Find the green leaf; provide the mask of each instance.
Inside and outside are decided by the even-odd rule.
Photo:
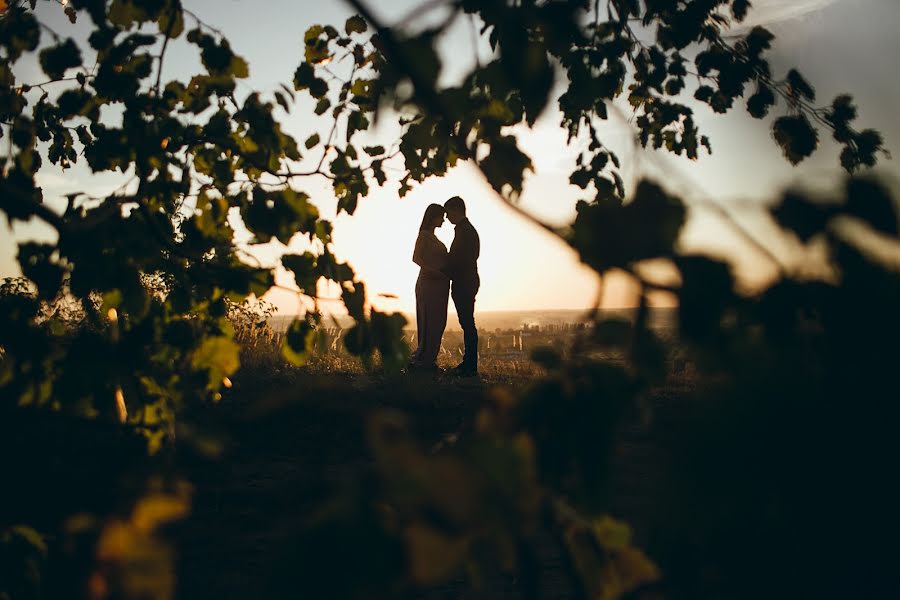
[[[344,338],[344,343],[345,347],[350,354],[357,356],[369,356],[372,351],[372,344],[371,333],[367,323],[364,320],[357,323],[348,330]]]
[[[349,35],[355,33],[364,33],[367,29],[367,24],[365,20],[358,15],[353,15],[346,20],[345,27],[345,32]]]
[[[742,22],[746,17],[751,5],[750,0],[733,0],[732,2],[731,9],[732,15],[737,22]]]
[[[760,84],[758,90],[747,100],[747,111],[753,117],[759,119],[763,118],[767,115],[770,108],[774,105],[776,100],[773,92],[770,87],[764,84]]]
[[[815,202],[805,196],[794,193],[786,193],[781,199],[771,210],[772,215],[778,224],[787,229],[794,232],[801,241],[806,242],[816,235],[824,232],[826,224],[835,213],[834,207]]]
[[[6,49],[9,62],[15,62],[25,52],[32,52],[38,47],[40,40],[40,27],[33,13],[17,7],[8,9],[3,13],[0,19],[0,44]]]
[[[842,167],[849,173],[853,173],[860,167],[860,162],[857,154],[853,148],[848,146],[843,149],[840,155],[840,162]]]
[[[760,26],[755,26],[750,32],[745,39],[749,54],[757,56],[764,50],[769,49],[772,41],[776,37],[767,29]]]
[[[818,134],[804,115],[798,115],[778,118],[773,125],[773,134],[776,141],[782,149],[785,156],[792,164],[796,165],[812,154],[818,146]]]
[[[305,48],[304,55],[306,62],[312,65],[323,63],[330,59],[331,55],[328,48],[328,37],[322,37],[326,30],[320,25],[315,25],[306,30],[304,37],[304,42]]]
[[[17,258],[23,274],[36,284],[38,290],[38,294],[41,299],[49,301],[57,297],[61,289],[66,270],[57,263],[53,257],[56,250],[53,245],[34,242],[25,242],[20,244]]]
[[[416,74],[417,79],[427,84],[435,84],[441,68],[441,62],[434,46],[433,34],[429,31],[417,36],[399,41],[399,45],[408,63],[409,69]]]
[[[110,22],[126,30],[130,30],[135,23],[142,23],[150,21],[158,21],[163,15],[169,11],[168,3],[163,0],[113,0],[109,8],[108,17]]]
[[[583,261],[600,272],[652,258],[674,256],[675,246],[686,217],[685,207],[679,199],[670,195],[657,185],[644,180],[637,185],[633,201],[625,205],[610,195],[599,196],[595,203],[578,202],[577,214],[569,241],[579,253]],[[637,231],[641,231],[641,235],[633,235]]]
[[[249,66],[245,59],[234,54],[230,63],[229,70],[230,74],[237,78],[245,78],[249,77]]]
[[[212,36],[201,33],[193,35],[193,30],[188,36],[188,40],[193,40],[201,49],[201,61],[212,77],[226,77],[245,78],[249,76],[249,68],[247,62],[241,57],[233,53],[227,40],[223,38],[218,43]]]
[[[368,128],[370,123],[368,119],[362,111],[354,111],[349,114],[347,121],[346,139],[349,142],[355,132],[360,131],[364,131]]]
[[[365,302],[366,298],[365,291],[365,285],[361,282],[347,282],[342,287],[342,300],[351,317],[358,322],[365,321]]]
[[[815,100],[815,90],[797,70],[791,69],[787,75],[787,82],[791,89],[797,96],[813,101]]]
[[[714,92],[713,88],[707,85],[701,85],[696,89],[694,96],[697,100],[704,102],[709,102],[712,97]]]
[[[316,284],[320,276],[316,269],[317,256],[309,252],[305,252],[301,255],[293,254],[282,256],[281,260],[284,267],[293,272],[294,278],[297,285],[301,291],[309,295],[315,295],[316,291]]]
[[[371,97],[372,81],[368,79],[356,79],[350,87],[350,92],[353,96],[353,101],[360,106],[367,106],[371,104]]]
[[[621,348],[626,346],[631,342],[633,335],[633,326],[629,320],[622,318],[610,318],[597,322],[594,328],[593,335],[594,341],[600,346],[617,347]]]
[[[266,243],[274,237],[284,244],[288,244],[293,236],[298,233],[311,233],[315,231],[319,215],[318,210],[309,200],[309,196],[305,193],[288,188],[268,191],[256,187],[251,197],[246,200],[241,207],[241,215],[245,224],[261,243]]]
[[[512,199],[518,197],[522,190],[525,171],[534,171],[530,158],[518,148],[515,138],[511,136],[502,136],[492,144],[489,155],[481,161],[480,166],[492,187],[505,197]]]
[[[885,186],[873,180],[854,178],[849,181],[847,187],[847,201],[846,212],[865,221],[876,230],[888,235],[896,237],[900,232],[898,221],[897,203]]]
[[[163,12],[158,21],[160,34],[167,35],[173,39],[177,38],[184,32],[184,26],[183,11],[179,8],[168,8]]]
[[[308,89],[316,78],[314,68],[309,63],[304,62],[299,65],[294,74],[293,82],[295,89],[299,91],[301,90]]]
[[[399,313],[386,314],[373,309],[371,313],[371,334],[373,343],[381,355],[382,365],[387,373],[397,373],[409,363],[410,349],[403,337],[403,329],[407,323],[406,317]]]
[[[312,39],[316,39],[324,33],[324,27],[318,24],[314,24],[307,29],[304,34],[304,41]]]
[[[561,538],[572,565],[585,591],[585,597],[595,600],[618,600],[635,596],[635,592],[661,579],[661,573],[657,566],[639,550],[630,543],[630,529],[624,524],[605,516],[591,523],[574,522],[564,527]]]
[[[853,138],[856,148],[856,152],[859,163],[863,164],[870,167],[874,166],[876,162],[876,153],[883,150],[883,138],[880,132],[872,129],[865,129]]]
[[[345,263],[338,263],[334,257],[330,252],[327,251],[318,257],[316,268],[317,273],[322,277],[341,284],[350,283],[354,280],[354,273],[351,267]],[[331,224],[324,221],[320,224],[327,225],[318,235],[320,239],[330,239],[331,233]]]
[[[42,555],[46,555],[48,551],[48,547],[46,541],[41,533],[29,526],[23,525],[17,525],[10,527],[10,531],[25,541]]]
[[[844,94],[835,98],[830,109],[826,110],[824,117],[832,127],[834,139],[840,143],[846,145],[853,141],[854,133],[850,124],[857,116],[857,110],[854,104],[851,96]],[[846,148],[844,149],[852,152],[852,148]],[[852,172],[853,168],[846,169]]]
[[[289,103],[285,94],[279,91],[274,92],[274,94],[276,101],[282,109],[286,112],[290,112],[290,107]]]
[[[329,99],[324,97],[319,100],[316,106],[314,111],[316,115],[322,115],[331,107],[331,103]]]
[[[57,45],[46,48],[40,52],[40,63],[43,70],[51,80],[61,79],[64,75],[67,69],[81,66],[82,62],[81,52],[75,41],[70,38],[63,42]]]
[[[722,321],[726,308],[734,302],[733,281],[730,268],[726,263],[700,255],[679,256],[675,261],[681,273],[682,283],[678,293],[679,303],[678,315],[679,319],[679,331],[687,340],[712,343],[722,335]]]
[[[208,374],[207,390],[217,390],[221,385],[224,378],[233,374],[240,365],[238,344],[228,337],[220,336],[206,337],[198,348],[193,352],[191,365],[198,370],[206,370]]]
[[[587,189],[590,184],[594,179],[592,170],[584,168],[574,171],[569,178],[570,183],[579,187],[582,189]]]
[[[563,359],[558,350],[545,346],[541,346],[531,350],[531,360],[545,368],[551,370],[559,369],[563,364]]]
[[[316,335],[316,331],[313,325],[307,319],[295,319],[288,328],[282,341],[281,351],[283,356],[294,365],[299,366],[306,364],[312,351],[315,347]]]
[[[139,21],[141,17],[141,11],[131,2],[127,0],[113,0],[109,6],[108,17],[111,23],[127,30],[131,28],[134,23]]]

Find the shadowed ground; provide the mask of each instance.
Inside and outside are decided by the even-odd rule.
[[[422,448],[436,448],[470,429],[484,390],[496,381],[389,379],[356,375],[286,376],[261,382],[243,380],[215,410],[204,412],[203,423],[215,418],[213,427],[222,433],[227,449],[220,460],[181,459],[197,489],[191,517],[178,529],[180,598],[236,598],[257,596],[267,585],[282,550],[318,506],[371,459],[365,440],[365,417],[377,408],[395,408],[409,414]],[[650,441],[649,432],[636,413],[621,432],[617,453],[615,516],[634,523],[639,543],[644,534],[640,522],[649,520],[664,464],[664,454]],[[569,598],[576,597],[559,548],[548,535],[538,548],[540,598]],[[461,580],[422,594],[422,598],[522,598],[523,583],[498,572],[490,576],[483,590],[473,591]],[[503,385],[526,385],[528,380],[506,380]],[[303,581],[297,581],[297,592],[302,594]]]

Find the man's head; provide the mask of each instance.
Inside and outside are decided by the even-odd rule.
[[[453,224],[455,225],[466,218],[466,209],[465,204],[462,198],[458,196],[454,196],[447,200],[444,205],[446,212],[447,219]]]

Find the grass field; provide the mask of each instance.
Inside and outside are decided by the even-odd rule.
[[[217,404],[191,403],[179,415],[172,444],[148,460],[139,435],[114,424],[37,411],[0,421],[0,454],[7,457],[27,456],[27,460],[9,460],[8,479],[18,483],[1,501],[13,522],[33,523],[42,531],[59,531],[69,514],[124,515],[142,493],[148,476],[191,483],[190,514],[163,531],[176,557],[177,599],[307,597],[307,583],[295,580],[294,547],[315,515],[349,487],[373,473],[374,460],[367,427],[373,415],[387,411],[406,415],[418,447],[433,457],[473,438],[478,415],[490,397],[515,395],[536,384],[547,372],[527,357],[537,347],[565,348],[579,331],[555,327],[483,332],[479,377],[455,378],[446,374],[384,374],[377,365],[365,370],[359,360],[342,349],[340,334],[332,332],[302,367],[290,364],[281,354],[281,334],[240,321],[235,328],[241,347],[241,367]],[[614,516],[632,523],[639,542],[648,539],[652,499],[658,495],[665,455],[654,439],[644,406],[629,413],[615,444]],[[539,598],[577,598],[559,541],[546,531],[537,541],[538,559],[527,582],[501,570],[482,574],[482,586],[473,587],[463,572],[437,588],[419,590],[421,599],[523,597],[538,584]],[[662,417],[691,385],[689,379],[674,378],[650,399]],[[450,331],[438,360],[444,370],[461,360],[461,333]],[[47,584],[62,598],[80,572],[74,567]],[[81,563],[60,555],[57,570]],[[74,555],[91,556],[90,545]]]
[[[243,366],[220,404],[185,416],[185,427],[201,423],[223,441],[224,454],[212,461],[193,454],[182,454],[178,461],[196,487],[191,517],[177,528],[179,598],[297,597],[289,592],[304,588],[303,581],[293,581],[282,561],[316,510],[373,464],[365,433],[368,418],[377,411],[392,410],[407,414],[420,447],[436,454],[472,433],[476,417],[488,394],[525,389],[543,370],[525,358],[498,358],[489,354],[481,360],[481,377],[460,379],[442,375],[386,375],[366,373],[353,358],[341,352],[326,352],[315,356],[302,368],[287,366],[277,351],[277,336],[245,344]],[[645,413],[633,412],[622,429],[614,460],[624,468],[617,470],[616,516],[635,522],[639,538],[658,485],[662,485],[657,470],[665,465],[660,449],[654,445]],[[462,575],[438,589],[421,592],[421,598],[525,598],[528,585],[510,575],[498,572],[489,574],[482,588],[471,588]],[[539,564],[534,576],[540,583],[539,598],[573,598],[577,596],[561,555],[561,548],[548,535],[539,547]],[[691,383],[674,378],[668,387],[654,395],[653,403],[662,406]],[[441,366],[451,366],[456,358],[450,352],[441,355]]]
[[[43,531],[58,530],[59,521],[74,513],[116,515],[128,510],[150,472],[191,483],[190,514],[161,532],[174,550],[177,598],[334,598],[299,575],[309,557],[298,553],[297,544],[308,537],[308,525],[350,489],[373,477],[377,467],[368,427],[373,415],[388,413],[405,416],[416,444],[426,456],[447,456],[476,438],[478,415],[493,399],[527,391],[541,382],[545,371],[526,358],[529,343],[548,339],[536,335],[524,338],[525,349],[510,352],[511,346],[482,356],[480,378],[380,373],[378,367],[368,371],[338,347],[316,352],[304,367],[292,366],[281,356],[277,334],[241,331],[242,366],[218,403],[192,403],[180,415],[173,444],[148,461],[138,436],[114,424],[36,411],[0,421],[0,455],[7,457],[9,480],[19,482],[0,499],[0,504],[18,522],[33,523]],[[719,401],[716,377],[697,375],[689,363],[670,359],[668,379],[630,404],[613,429],[607,500],[603,512],[631,526],[634,543],[658,564],[675,593],[640,598],[725,598],[762,557],[775,569],[801,561],[808,571],[821,559],[799,538],[788,537],[796,522],[814,532],[809,491],[795,494],[791,483],[804,476],[788,458],[807,416],[784,414],[782,401],[750,396],[733,410]],[[437,586],[418,589],[408,596],[422,600],[559,599],[580,598],[568,555],[557,534],[542,524],[532,539],[534,562],[515,573],[498,568],[480,573],[479,586],[462,570]],[[355,546],[352,529],[326,562],[334,569],[324,575],[336,584],[350,573],[340,571],[367,559],[365,545]],[[784,486],[793,494],[783,513],[756,510]],[[441,355],[441,366],[453,366],[458,347]],[[557,432],[579,427],[579,412]],[[78,563],[64,560],[58,564],[77,573]],[[604,424],[591,421],[587,429],[602,431]]]

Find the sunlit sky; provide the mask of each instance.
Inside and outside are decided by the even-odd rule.
[[[381,308],[410,311],[414,308],[414,285],[418,270],[410,258],[422,213],[427,205],[459,194],[466,200],[470,219],[481,235],[479,311],[591,307],[598,293],[597,277],[562,243],[525,221],[499,200],[472,166],[463,164],[441,179],[432,178],[400,199],[396,177],[361,201],[355,215],[337,217],[333,248],[339,257],[350,262],[368,286],[373,303]],[[797,169],[787,164],[771,139],[769,129],[739,111],[723,117],[687,98],[701,130],[712,138],[714,154],[695,162],[635,147],[627,109],[610,119],[603,129],[606,143],[620,154],[626,184],[644,175],[655,176],[673,191],[682,193],[692,208],[680,246],[727,254],[733,258],[739,278],[750,287],[770,277],[772,268],[702,204],[713,200],[727,207],[759,240],[790,260],[804,260],[789,241],[778,237],[760,207],[788,184],[827,190],[841,180],[836,146],[827,140],[819,152]],[[900,92],[896,61],[900,54],[900,3],[895,0],[757,0],[750,21],[770,27],[778,37],[771,57],[776,74],[796,65],[815,85],[822,104],[843,91],[854,93],[860,112],[859,128],[874,127],[885,133],[888,149],[898,149]],[[272,0],[185,0],[184,5],[229,36],[233,49],[249,61],[251,77],[239,86],[239,93],[255,89],[270,93],[282,82],[289,83],[302,54],[302,33],[313,23],[341,25],[352,12],[343,2]],[[574,205],[585,192],[568,184],[568,175],[581,146],[568,146],[553,103],[531,131],[524,128],[515,133],[536,166],[519,201],[522,207],[551,223],[564,224],[574,216]],[[106,195],[124,182],[122,174],[92,175],[78,167],[65,171],[49,165],[38,176],[48,201],[76,190]],[[440,81],[450,84],[472,65],[476,53],[468,25],[460,21],[442,41],[444,64]],[[0,277],[17,275],[15,239],[46,238],[51,230],[41,223],[17,224],[13,233],[0,221]],[[290,116],[278,110],[287,130],[301,142],[313,133],[327,134],[329,123],[312,115],[313,102],[301,92]],[[186,78],[202,69],[190,49],[174,44],[165,64],[165,78]],[[301,180],[294,185],[310,194],[325,216],[334,216],[336,202],[325,180]],[[630,306],[636,299],[623,277],[605,283],[604,306]],[[387,23],[396,22],[421,1],[395,0],[370,3]],[[276,242],[252,249],[260,261],[270,265],[284,251],[302,251],[305,243],[298,235],[287,250]],[[295,294],[275,289],[266,296],[285,314],[303,308]],[[41,2],[43,18],[61,32],[69,27],[58,5]],[[375,140],[389,143],[399,130],[386,119],[375,134]],[[898,161],[883,161],[880,172],[900,180]],[[437,235],[449,245],[453,227],[446,222]],[[26,68],[19,78],[39,80],[43,76]],[[292,278],[279,272],[278,282],[289,287]],[[313,150],[307,160],[319,161]]]

